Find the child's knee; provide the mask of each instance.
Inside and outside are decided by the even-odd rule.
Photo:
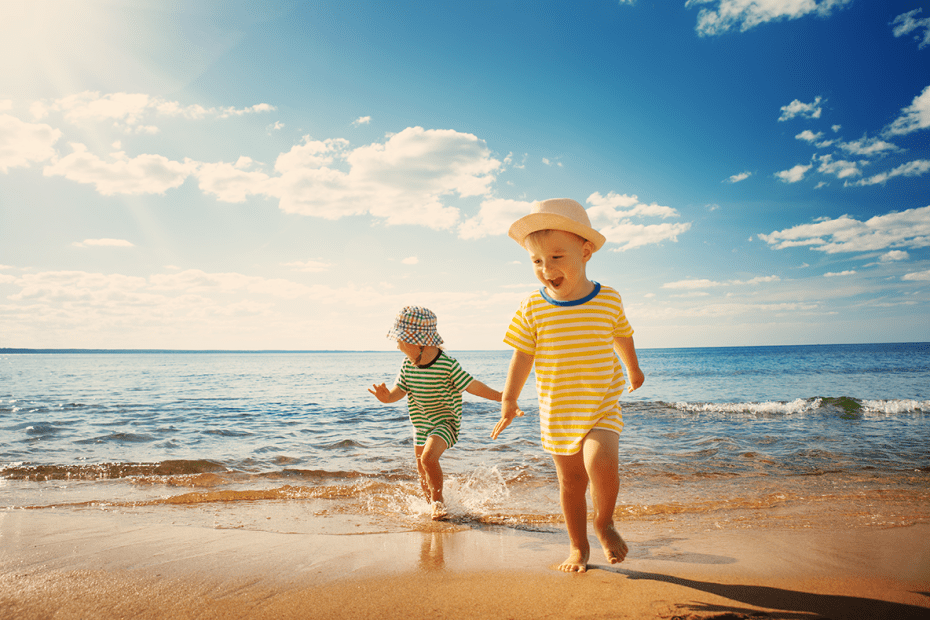
[[[574,493],[582,493],[586,492],[589,480],[584,470],[574,470],[570,471],[560,472],[559,477],[560,488],[565,492]]]
[[[429,450],[424,450],[422,454],[418,458],[419,465],[426,468],[432,467],[438,464],[441,451]]]

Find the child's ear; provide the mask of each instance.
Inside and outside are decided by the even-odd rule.
[[[593,242],[585,240],[582,249],[583,253],[582,257],[584,262],[586,262],[590,260],[595,250],[595,246]]]

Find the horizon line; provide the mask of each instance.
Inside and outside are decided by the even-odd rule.
[[[0,354],[63,354],[72,353],[76,354],[121,353],[163,353],[196,354],[212,353],[219,354],[233,354],[238,353],[261,354],[275,353],[281,354],[318,353],[391,353],[395,350],[359,349],[183,349],[161,348],[81,348],[77,347],[65,348],[0,347]],[[914,341],[898,341],[892,342],[777,344],[664,347],[638,347],[638,351],[654,350],[722,349],[745,348],[860,346],[897,345],[917,345],[924,344],[930,346],[930,342]],[[499,349],[453,349],[464,352],[508,352],[513,350],[508,348]]]

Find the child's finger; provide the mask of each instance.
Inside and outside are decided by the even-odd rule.
[[[510,424],[511,418],[503,417],[498,422],[492,432],[491,437],[492,439],[496,439],[501,432]]]

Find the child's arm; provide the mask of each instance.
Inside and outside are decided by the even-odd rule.
[[[478,380],[474,380],[466,387],[465,391],[476,396],[490,400],[500,402],[502,397],[501,392],[494,390]]]
[[[523,411],[519,409],[517,402],[519,395],[529,376],[533,364],[534,356],[515,350],[512,357],[509,368],[504,390],[502,396],[501,417],[492,432],[491,438],[496,439],[501,432],[509,425],[514,417],[520,417],[524,415]]]
[[[391,390],[387,388],[385,383],[378,385],[374,385],[368,391],[383,403],[392,403],[400,400],[406,396],[406,392],[395,385]]]
[[[629,392],[631,392],[640,387],[644,382],[644,373],[640,369],[634,343],[632,336],[627,337],[616,337],[614,340],[614,347],[626,369],[630,384]]]

